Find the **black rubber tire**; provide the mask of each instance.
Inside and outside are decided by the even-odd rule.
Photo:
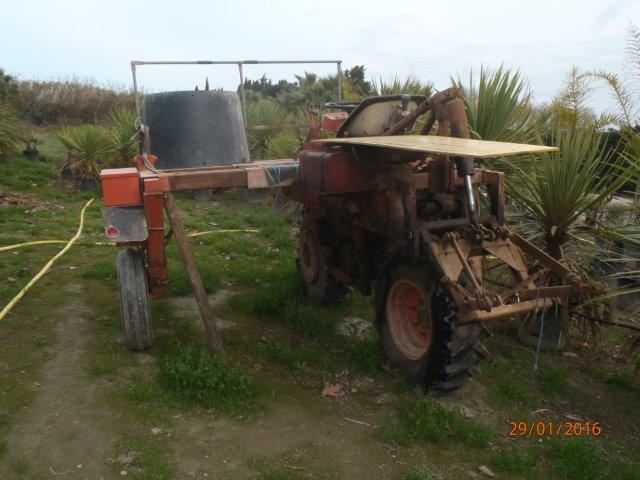
[[[424,378],[426,387],[444,393],[453,392],[466,384],[474,371],[479,360],[489,355],[481,340],[483,330],[481,324],[458,325],[456,312],[454,303],[444,286],[439,285],[436,289],[433,299],[433,309],[438,320],[435,343],[431,353],[430,366]]]
[[[457,325],[457,317],[454,304],[445,287],[436,282],[435,275],[430,275],[429,265],[410,266],[395,263],[379,281],[376,290],[376,312],[377,322],[386,355],[392,366],[399,369],[414,381],[423,383],[427,389],[443,393],[453,392],[467,383],[480,358],[485,358],[488,354],[480,339],[483,330],[479,324]],[[395,278],[401,274],[408,274],[407,269],[412,270],[410,274],[416,283],[421,280],[423,289],[433,288],[431,311],[434,333],[431,345],[427,353],[421,359],[413,360],[405,357],[395,345],[391,337],[386,317],[386,296]]]
[[[119,251],[117,255],[117,268],[118,284],[123,324],[124,341],[128,348],[139,351],[144,350],[152,346],[153,342],[153,337],[147,281],[145,269],[143,252],[132,248],[128,248]]]
[[[310,214],[305,213],[301,220],[298,235],[298,255],[297,264],[299,269],[302,270],[301,263],[302,249],[301,242],[304,234],[307,232],[318,253],[318,270],[317,277],[312,281],[305,279],[305,283],[308,294],[314,297],[323,303],[332,304],[344,302],[349,292],[349,286],[336,282],[332,275],[328,272],[328,259],[325,253],[329,243],[327,239],[330,234],[330,228],[328,224],[322,220],[314,219]]]

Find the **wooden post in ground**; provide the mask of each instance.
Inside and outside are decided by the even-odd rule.
[[[223,346],[215,321],[212,309],[209,303],[196,262],[181,219],[175,207],[174,199],[172,193],[166,193],[164,204],[178,248],[181,257],[184,263],[191,283],[198,308],[207,333],[209,343],[214,352],[224,358],[224,351]]]

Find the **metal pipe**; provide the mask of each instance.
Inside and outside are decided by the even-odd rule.
[[[137,119],[141,120],[140,103],[137,91],[136,65],[134,62],[131,62],[131,68],[133,80],[133,89],[135,105]]]
[[[476,203],[474,194],[473,189],[472,179],[472,175],[465,175],[464,177],[465,187],[467,195],[467,202],[469,210],[469,214],[473,224],[477,224]]]
[[[172,61],[174,60],[162,61],[148,61],[132,60],[131,65],[186,65],[191,64],[195,65],[202,64],[211,64],[215,65],[220,64],[228,64],[232,65],[241,64],[294,64],[317,63],[334,63],[341,64],[343,60],[234,60],[222,61],[200,60]]]
[[[337,61],[337,80],[338,86],[337,101],[340,102],[342,101],[342,74],[341,61]]]
[[[241,105],[243,118],[243,122],[246,129],[247,123],[247,119],[246,100],[245,96],[244,83],[243,70],[242,63],[238,63],[238,67],[240,80],[240,89]]]
[[[136,110],[136,114],[141,120],[141,110],[137,87],[136,66],[141,65],[238,65],[241,79],[241,86],[243,117],[246,125],[246,106],[244,98],[244,87],[242,65],[253,64],[306,64],[313,63],[324,64],[333,63],[337,64],[338,78],[338,101],[341,101],[342,95],[342,70],[341,66],[342,60],[238,60],[224,61],[202,60],[196,60],[176,61],[172,60],[162,61],[153,61],[131,60],[131,66],[133,81],[133,88]]]

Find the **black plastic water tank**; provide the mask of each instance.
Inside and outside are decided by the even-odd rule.
[[[239,96],[235,92],[215,91],[179,91],[145,95],[144,107],[145,123],[149,128],[150,144],[150,152],[158,157],[156,167],[161,169],[236,164],[250,161]]]

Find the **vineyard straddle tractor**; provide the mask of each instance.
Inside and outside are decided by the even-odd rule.
[[[287,196],[303,205],[297,240],[298,265],[310,294],[327,303],[340,302],[353,288],[374,297],[377,327],[390,364],[439,391],[452,391],[465,383],[477,362],[486,352],[480,341],[484,323],[533,315],[556,315],[571,300],[601,294],[602,285],[585,283],[565,266],[505,226],[505,174],[482,167],[484,160],[552,151],[552,147],[471,140],[464,103],[455,87],[426,98],[410,94],[369,98],[358,104],[336,102],[326,105],[334,111],[318,119],[317,110],[310,109],[310,129],[294,159],[162,170],[155,169],[153,151],[137,156],[133,168],[104,170],[101,175],[107,236],[126,248],[119,253],[117,263],[126,342],[131,348],[142,349],[151,345],[152,335],[148,299],[163,297],[168,276],[165,249],[168,237],[163,210],[167,213],[179,250],[186,265],[212,347],[222,354],[222,347],[190,247],[172,198],[172,192],[235,187],[256,188],[281,188]]]

